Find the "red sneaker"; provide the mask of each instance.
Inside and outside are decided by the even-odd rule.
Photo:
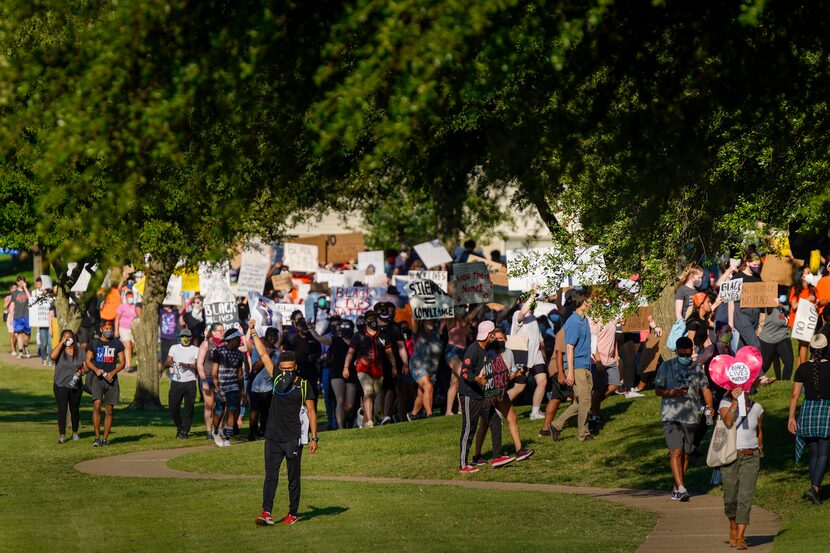
[[[293,515],[289,513],[280,521],[280,524],[287,525],[291,525],[299,521],[299,517]]]
[[[499,468],[504,466],[515,461],[517,458],[513,457],[503,455],[493,459],[491,463],[493,468]]]
[[[460,468],[459,472],[463,474],[470,474],[478,472],[479,470],[477,467],[469,465],[463,466],[465,467]]]
[[[272,517],[270,512],[264,511],[255,519],[255,524],[258,526],[266,526],[275,524],[274,520]]]

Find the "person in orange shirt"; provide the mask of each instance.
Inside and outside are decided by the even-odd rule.
[[[102,322],[105,321],[114,322],[117,315],[117,310],[121,303],[121,297],[118,286],[116,286],[111,288],[104,298],[100,308],[100,317]],[[100,292],[103,296],[103,291]]]
[[[830,302],[830,263],[826,264],[824,275],[816,284],[815,289],[816,302],[819,314],[826,324],[828,321],[828,317],[824,315],[825,308]]]
[[[796,275],[796,283],[791,287],[789,299],[791,307],[788,324],[791,329],[793,327],[799,302],[805,300],[811,303],[816,302],[816,290],[807,282],[806,277],[811,274],[810,268],[805,266],[800,274]],[[809,352],[809,341],[798,340],[798,366],[807,361]]]

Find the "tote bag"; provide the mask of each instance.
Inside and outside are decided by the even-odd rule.
[[[722,418],[718,418],[717,422],[714,429],[707,456],[707,465],[712,468],[727,465],[733,463],[737,458],[737,449],[736,445],[738,424],[740,424],[741,420],[735,422],[731,428],[727,428]]]

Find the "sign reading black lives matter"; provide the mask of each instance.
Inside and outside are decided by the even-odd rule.
[[[227,301],[229,302],[207,303],[204,306],[205,321],[207,324],[220,323],[227,327],[240,323],[239,319],[236,301]]]
[[[410,280],[406,285],[410,304],[412,309],[415,320],[441,319],[454,318],[454,307],[455,303],[452,297],[442,290],[441,287],[431,280]]]

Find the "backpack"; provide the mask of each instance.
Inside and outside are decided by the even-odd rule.
[[[676,343],[681,337],[685,337],[687,335],[686,324],[685,320],[677,320],[673,325],[667,339],[666,345],[670,351],[674,352],[676,349]]]

